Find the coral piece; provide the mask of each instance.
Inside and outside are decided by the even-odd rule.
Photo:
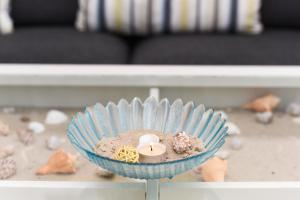
[[[139,154],[136,148],[132,146],[124,146],[120,148],[115,152],[114,159],[121,161],[124,161],[130,163],[137,163],[139,160]]]
[[[232,138],[231,143],[231,148],[235,150],[237,150],[241,149],[242,145],[242,141],[237,137],[233,137],[235,138]]]
[[[101,177],[106,178],[112,178],[114,175],[115,174],[107,170],[100,167],[97,167],[96,174]]]
[[[296,103],[293,103],[289,104],[286,110],[287,113],[293,116],[300,116],[300,104]]]
[[[6,145],[8,146],[0,147],[0,159],[1,159],[5,158],[14,154],[14,146],[10,145]]]
[[[28,126],[28,129],[32,131],[33,133],[38,134],[43,133],[45,131],[45,127],[42,123],[33,121],[34,122],[30,122]]]
[[[17,170],[16,162],[14,160],[10,159],[6,158],[8,159],[0,159],[0,180],[7,179],[16,174]]]
[[[252,110],[258,112],[271,112],[278,107],[279,104],[281,100],[280,98],[275,96],[271,94],[258,98],[255,100],[243,106],[244,109],[247,109]]]
[[[43,166],[36,171],[37,176],[38,175],[57,174],[72,174],[76,172],[75,159],[72,155],[66,153],[62,150],[58,150],[60,151],[56,151],[49,159],[46,165]]]
[[[273,113],[271,112],[258,112],[260,113],[256,113],[256,120],[261,123],[264,124],[268,124],[272,122],[273,118]]]
[[[6,136],[10,133],[10,129],[9,125],[8,125],[5,123],[1,121],[0,122],[0,135]]]
[[[193,147],[190,137],[184,132],[178,132],[180,133],[176,133],[173,139],[173,149],[176,153],[180,154],[185,153],[191,150]]]
[[[61,124],[67,121],[68,120],[68,116],[64,113],[58,110],[50,110],[47,114],[47,116],[44,123],[53,125],[57,124]]]
[[[228,129],[228,134],[231,135],[238,135],[242,132],[241,131],[237,125],[231,122],[227,122],[225,125]]]
[[[224,182],[225,175],[227,174],[227,161],[222,159],[218,157],[214,157],[210,159],[201,166],[200,167],[199,172],[200,170],[203,181],[208,182]]]
[[[46,142],[47,148],[51,150],[56,150],[61,146],[61,142],[60,138],[59,138],[56,136],[50,136]]]
[[[17,133],[19,140],[25,145],[29,145],[33,143],[34,141],[34,136],[32,131],[27,129],[21,129],[23,130],[18,130]]]

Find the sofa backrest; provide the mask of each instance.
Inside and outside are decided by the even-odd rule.
[[[76,14],[78,6],[78,0],[12,0],[11,13],[12,11],[12,17],[16,25],[51,25],[49,24],[58,25],[73,25],[75,21]]]
[[[300,28],[300,0],[263,0],[262,5],[262,21],[266,28],[271,27],[275,27],[296,28]]]

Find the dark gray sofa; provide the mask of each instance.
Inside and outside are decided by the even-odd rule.
[[[110,33],[81,33],[74,29],[74,24],[77,7],[77,0],[13,0],[12,13],[16,29],[14,34],[6,36],[0,36],[0,63],[65,63],[88,64],[169,64],[173,65],[180,64],[211,65],[300,65],[300,1],[294,0],[263,0],[262,15],[262,20],[265,26],[265,31],[260,35],[255,36],[230,34],[192,34],[158,35],[141,38],[125,37]]]

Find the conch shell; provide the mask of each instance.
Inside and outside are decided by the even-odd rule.
[[[271,94],[258,98],[255,100],[243,106],[242,107],[242,108],[252,110],[258,112],[271,112],[276,108],[277,108],[281,100],[280,98],[275,96]]]
[[[57,174],[72,174],[76,172],[75,159],[75,157],[71,155],[66,153],[62,150],[58,150],[50,157],[46,165],[43,166],[36,171],[37,176],[38,175]]]
[[[225,175],[227,174],[227,160],[224,160],[216,156],[206,162],[201,166],[197,169],[194,171],[197,173],[201,172],[201,176],[204,182],[224,182]]]

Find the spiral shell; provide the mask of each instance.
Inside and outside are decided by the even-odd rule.
[[[0,180],[5,179],[7,179],[12,176],[15,175],[17,170],[16,163],[14,160],[10,159],[1,159],[0,162]]]

